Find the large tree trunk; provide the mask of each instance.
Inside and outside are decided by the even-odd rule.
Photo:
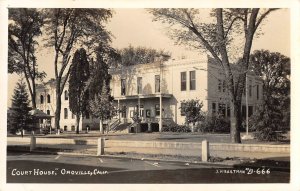
[[[32,90],[32,108],[35,109],[36,109],[36,86],[34,80],[32,86],[33,87]]]
[[[238,101],[236,100],[231,102],[230,119],[230,129],[231,127],[230,134],[230,138],[232,143],[241,143],[240,132],[240,128],[242,124],[241,115],[241,101]]]
[[[76,115],[76,134],[79,134],[79,127],[80,119],[80,115]]]
[[[100,124],[100,133],[103,134],[104,134],[103,121],[101,118],[99,124],[100,122],[99,126]]]
[[[55,127],[57,130],[58,135],[60,132],[60,121],[61,107],[61,103],[60,88],[60,81],[61,80],[57,79],[56,84],[56,104],[55,119]]]

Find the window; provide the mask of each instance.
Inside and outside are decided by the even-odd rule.
[[[159,75],[155,75],[155,92],[160,92],[160,76]]]
[[[121,115],[122,118],[126,118],[126,106],[122,106]]]
[[[196,90],[196,75],[195,71],[190,71],[190,90]]]
[[[44,102],[44,96],[42,95],[40,95],[40,104],[43,104]]]
[[[226,91],[226,82],[227,81],[223,80],[223,87],[222,85],[223,89],[223,93],[224,92]]]
[[[230,105],[231,104],[227,105],[227,117],[230,117],[230,111],[231,113],[230,109]]]
[[[257,92],[256,90],[257,96],[257,101],[259,98],[259,85],[256,86]]]
[[[212,113],[215,114],[216,112],[216,103],[212,103]]]
[[[142,77],[138,77],[137,80],[137,94],[142,94]]]
[[[67,126],[64,126],[64,131],[67,131]]]
[[[156,104],[155,107],[155,115],[158,116],[160,115],[160,108],[159,104]]]
[[[66,100],[68,100],[68,91],[66,89],[64,93],[65,99]]]
[[[64,108],[64,119],[67,119],[68,117],[68,109],[66,108]]]
[[[219,104],[218,107],[218,111],[220,115],[225,116],[226,112],[226,105],[224,104]]]
[[[71,118],[74,119],[75,118],[75,114],[74,116],[73,112]]]
[[[222,88],[222,82],[219,78],[218,80],[218,91],[221,92]]]
[[[126,95],[126,79],[121,79],[121,95]]]
[[[47,110],[47,115],[50,115],[50,110]]]
[[[86,119],[89,119],[90,117],[89,112],[86,112]]]
[[[48,93],[47,98],[47,103],[51,103],[50,96]]]
[[[185,104],[187,103],[181,103],[180,111],[181,109],[180,113],[181,111],[181,116],[185,116],[185,111],[184,113]]]
[[[181,72],[181,91],[186,91],[186,72]]]
[[[252,95],[252,82],[253,81],[249,80],[249,91],[248,89],[249,93],[250,98]]]
[[[253,113],[253,106],[248,106],[248,117],[251,117]]]

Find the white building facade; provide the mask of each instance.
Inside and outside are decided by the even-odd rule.
[[[44,84],[39,84],[36,89],[36,95],[37,109],[38,109],[49,115],[53,116],[55,116],[56,102],[56,94],[55,81],[53,78]],[[60,128],[64,131],[76,131],[76,118],[74,114],[70,111],[69,104],[69,99],[68,82],[66,82],[63,92],[61,96],[61,107],[60,124]],[[87,114],[87,116],[83,118],[81,117],[79,125],[79,129],[80,131],[89,129],[89,130],[94,129],[99,129],[99,119],[93,118],[91,115]],[[54,117],[51,120],[51,125],[53,129],[54,127]]]
[[[144,64],[117,68],[109,70],[112,77],[110,86],[112,95],[114,97],[116,104],[122,111],[118,117],[124,123],[133,123],[132,118],[135,112],[139,110],[139,116],[142,123],[156,123],[161,131],[164,121],[172,121],[178,124],[185,124],[185,116],[182,115],[180,109],[181,105],[181,101],[185,100],[198,99],[203,103],[203,111],[207,111],[210,114],[218,112],[228,118],[230,114],[230,108],[229,95],[226,87],[225,76],[221,67],[213,62],[213,59],[209,58],[198,60],[180,60],[176,61],[172,60],[165,62],[158,62],[150,64]],[[249,74],[247,77],[247,89],[248,115],[249,117],[262,102],[262,82],[258,77]],[[242,102],[242,109],[243,115],[246,115],[246,94],[244,94]]]
[[[115,68],[108,70],[112,77],[110,84],[111,94],[114,98],[115,105],[120,111],[111,122],[116,124],[131,124],[136,112],[138,112],[141,123],[146,125],[153,131],[161,131],[164,122],[174,122],[180,125],[185,124],[185,116],[180,113],[181,101],[186,100],[196,99],[200,100],[203,104],[202,110],[208,112],[209,115],[216,113],[220,113],[226,117],[230,116],[230,101],[228,92],[226,87],[225,76],[221,67],[214,63],[213,59],[207,58],[196,60],[190,60],[186,59],[180,60],[160,61],[149,64],[144,64]],[[247,97],[245,92],[242,101],[242,113],[245,118],[247,112],[246,105],[248,105],[248,116],[250,116],[262,102],[262,82],[260,78],[253,75],[247,74]],[[37,86],[37,108],[49,115],[55,116],[56,103],[55,80],[53,79],[44,84]],[[76,120],[69,108],[68,83],[66,83],[61,98],[62,102],[61,109],[61,113],[60,128],[66,131],[75,131],[76,124]],[[88,129],[99,129],[99,119],[93,118],[90,114],[80,120],[80,131]],[[52,128],[54,126],[54,117],[51,121]]]

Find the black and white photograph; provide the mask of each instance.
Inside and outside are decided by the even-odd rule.
[[[72,186],[80,190],[109,189],[109,185],[118,188],[126,184],[125,190],[180,190],[189,188],[211,190],[206,185],[219,186],[218,190],[242,189],[241,185],[250,190],[296,189],[293,169],[297,161],[291,159],[296,149],[292,139],[298,139],[293,120],[297,115],[294,110],[296,94],[292,91],[296,73],[292,70],[299,54],[299,37],[295,37],[295,22],[298,13],[293,5],[299,5],[295,1],[281,5],[276,4],[226,5],[194,6],[182,3],[175,6],[171,4],[159,6],[155,3],[135,6],[133,2],[127,6],[111,4],[102,5],[100,0],[81,5],[78,1],[66,1],[62,4],[21,4],[2,1],[1,5],[6,11],[1,14],[3,41],[5,59],[1,58],[6,87],[1,119],[5,119],[3,128],[3,163],[5,191],[9,186],[19,186],[18,190],[34,190],[47,189],[44,184],[60,189],[59,185]],[[160,185],[173,187],[155,187]]]

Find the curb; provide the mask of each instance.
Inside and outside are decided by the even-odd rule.
[[[59,152],[57,154],[65,155],[78,156],[87,156],[96,157],[109,158],[126,159],[140,160],[155,161],[167,162],[182,163],[188,163],[202,165],[216,166],[223,167],[232,167],[237,164],[223,164],[219,163],[201,162],[202,161],[198,162],[190,161],[176,160],[160,159],[148,158],[130,157],[126,156],[114,155],[102,155],[98,156],[94,154],[77,153]]]

